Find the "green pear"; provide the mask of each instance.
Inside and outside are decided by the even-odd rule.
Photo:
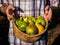
[[[37,19],[37,21],[36,22],[41,24],[41,25],[45,26],[45,20],[43,19]]]
[[[42,19],[42,16],[37,16],[38,19]]]
[[[34,17],[32,17],[32,21],[35,23],[36,22],[36,18]]]
[[[21,15],[19,19],[21,21],[23,21],[23,17]]]
[[[45,25],[45,20],[41,19],[41,23],[44,27]]]
[[[25,31],[25,29],[28,25],[29,24],[23,21],[16,21],[16,24],[18,28],[22,31]]]
[[[33,23],[32,18],[32,16],[27,16],[27,19],[29,23]]]
[[[35,25],[31,23],[26,27],[26,33],[29,35],[33,35],[37,34],[37,29]]]

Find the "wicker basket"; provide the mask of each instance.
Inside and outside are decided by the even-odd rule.
[[[45,30],[41,33],[39,34],[33,35],[29,35],[24,33],[18,29],[14,22],[14,18],[13,21],[13,23],[14,35],[17,37],[21,40],[25,42],[31,43],[29,42],[35,42],[42,37],[42,34],[44,34],[46,32],[48,25],[48,21],[46,19],[46,23]]]

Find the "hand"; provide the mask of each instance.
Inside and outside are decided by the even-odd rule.
[[[16,11],[17,10],[18,11],[18,10],[21,11],[23,13],[25,12],[20,8],[19,7],[15,7],[11,5],[8,5],[6,10],[6,14],[9,21],[10,19],[12,19],[13,17],[12,15],[14,14],[14,11]],[[10,13],[13,13],[13,14],[10,14]],[[10,12],[11,11],[11,12]],[[13,11],[13,12],[12,11]],[[17,12],[16,13],[17,13]]]
[[[15,9],[12,5],[8,5],[6,10],[6,14],[8,19],[9,20],[13,18],[12,14],[9,14],[9,10],[12,9],[10,10],[15,10]]]
[[[48,5],[47,7],[46,5],[45,10],[44,18],[48,20],[49,21],[51,21],[52,16],[52,12],[51,7],[50,9]]]

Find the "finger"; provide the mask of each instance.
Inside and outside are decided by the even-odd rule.
[[[9,5],[6,10],[6,12],[8,20],[10,20],[11,17],[12,19],[12,14],[9,14],[9,10],[11,9],[14,10],[14,7],[11,5]]]
[[[49,11],[47,10],[45,10],[45,14],[47,15]]]
[[[8,17],[6,18],[9,20],[12,18]]]
[[[43,16],[46,21],[47,19],[47,15],[45,13],[44,16]]]
[[[14,10],[15,8],[11,5],[9,5],[6,10],[8,13],[9,11],[10,10]]]
[[[48,4],[45,8],[44,14],[45,13],[47,16],[49,9],[48,11],[49,7]]]
[[[50,7],[47,17],[49,21],[50,21],[52,17],[52,11]]]
[[[8,17],[8,20],[11,20],[13,17],[10,15],[8,15],[7,19]]]
[[[11,9],[14,10],[15,8],[11,5],[10,4],[7,8],[7,9]]]
[[[9,5],[6,10],[6,14],[7,12],[9,16],[10,15],[9,12],[10,9],[14,10],[15,8],[11,5]]]

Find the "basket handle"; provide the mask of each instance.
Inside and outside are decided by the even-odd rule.
[[[48,26],[48,19],[45,19],[46,23],[46,29],[44,30],[47,30]]]

